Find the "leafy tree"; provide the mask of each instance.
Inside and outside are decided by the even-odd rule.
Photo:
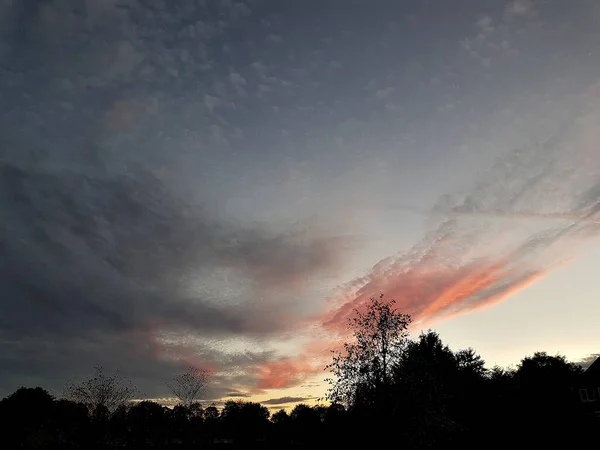
[[[514,413],[523,423],[527,422],[529,427],[552,430],[554,432],[541,435],[531,434],[527,435],[523,442],[527,445],[539,447],[563,447],[571,446],[579,433],[575,432],[581,420],[574,414],[579,403],[579,399],[571,388],[581,373],[581,368],[569,362],[561,355],[552,356],[544,352],[537,352],[533,355],[523,358],[515,372],[515,381],[519,388],[518,403]]]
[[[290,415],[291,423],[294,437],[299,442],[307,443],[315,440],[321,425],[321,418],[319,409],[300,403],[294,407]]]
[[[162,443],[167,435],[165,415],[165,408],[158,403],[146,400],[135,404],[129,410],[129,424],[133,441],[138,447],[146,444],[146,442]]]
[[[0,422],[3,428],[2,439],[7,448],[26,448],[39,446],[43,442],[47,442],[47,434],[48,426],[53,418],[54,408],[54,399],[48,392],[40,387],[32,388],[22,387],[0,402]]]
[[[568,387],[583,371],[580,366],[568,362],[565,357],[561,355],[551,356],[544,352],[537,352],[532,356],[523,358],[517,369],[515,374],[517,379],[520,383],[542,385],[545,387],[549,385]]]
[[[291,420],[296,423],[301,424],[308,427],[313,426],[321,422],[321,418],[319,409],[300,403],[295,406],[292,411],[290,415]]]
[[[267,408],[259,403],[229,400],[225,404],[221,412],[221,420],[228,437],[232,437],[239,441],[248,440],[264,436],[270,413]]]
[[[219,418],[220,414],[218,408],[213,404],[210,405],[210,406],[206,408],[204,412],[204,416],[206,421],[217,421]]]
[[[190,367],[187,371],[174,377],[167,385],[173,394],[179,401],[180,404],[188,408],[194,403],[198,402],[205,391],[207,385],[210,377],[210,372],[207,370],[194,367]]]
[[[402,420],[404,424],[407,441],[412,445],[420,448],[425,447],[443,447],[447,445],[446,439],[454,430],[455,425],[448,415],[447,406],[454,393],[454,383],[458,371],[455,355],[433,330],[421,334],[416,341],[410,341],[394,369],[394,396],[396,401],[394,405],[394,415]]]
[[[274,424],[278,425],[283,424],[287,424],[290,419],[289,415],[288,414],[284,409],[281,409],[275,413],[271,416],[271,420]]]
[[[290,443],[291,420],[289,414],[283,409],[281,409],[275,413],[271,417],[271,421],[273,424],[272,431],[273,429],[272,438],[280,447],[284,448],[289,447]]]
[[[66,399],[85,404],[88,408],[90,412],[96,415],[101,414],[105,411],[110,414],[114,412],[119,406],[126,404],[132,400],[137,392],[137,388],[128,380],[123,377],[118,371],[112,374],[107,374],[102,367],[94,367],[95,372],[93,376],[86,380],[69,384],[66,389],[64,395]]]
[[[53,410],[51,427],[56,434],[57,442],[59,442],[61,448],[82,448],[87,434],[89,421],[88,411],[85,405],[63,399],[55,400]]]
[[[209,405],[204,411],[204,422],[206,426],[206,429],[210,438],[215,437],[218,431],[218,429],[220,414],[218,408],[213,404]]]
[[[342,404],[336,403],[332,403],[326,408],[325,416],[324,421],[330,424],[335,423],[335,424],[342,423],[346,416],[346,410]]]
[[[477,379],[483,378],[487,373],[484,360],[471,348],[461,350],[455,353],[455,356],[457,367],[461,375]]]
[[[333,374],[334,378],[327,379],[330,386],[326,396],[326,400],[351,406],[362,398],[368,397],[377,398],[381,397],[385,388],[389,384],[393,366],[399,360],[407,343],[408,336],[407,329],[411,321],[410,316],[396,311],[394,300],[385,301],[382,293],[378,299],[372,297],[364,312],[356,311],[356,315],[349,320],[349,326],[353,333],[354,341],[344,344],[344,352],[334,351],[333,361],[325,368]]]
[[[496,365],[486,373],[488,379],[493,382],[498,383],[509,383],[513,381],[515,376],[514,370],[510,369],[506,369]]]

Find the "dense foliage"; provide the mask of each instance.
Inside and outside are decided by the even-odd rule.
[[[600,420],[583,407],[577,394],[577,384],[582,370],[562,357],[539,352],[524,358],[516,369],[486,368],[483,360],[471,349],[452,352],[434,331],[423,333],[415,340],[409,340],[405,332],[410,319],[394,310],[394,303],[377,299],[351,323],[356,338],[345,346],[345,352],[334,354],[330,395],[333,402],[328,405],[297,405],[289,412],[281,410],[272,414],[264,405],[243,401],[227,401],[220,409],[213,405],[206,407],[193,401],[206,382],[205,374],[187,381],[178,406],[168,408],[151,401],[128,402],[130,385],[123,379],[100,372],[90,380],[74,385],[82,396],[72,395],[70,400],[55,398],[42,388],[21,388],[0,402],[0,422],[3,427],[3,448],[40,449],[104,449],[129,448],[184,449],[218,447],[257,448],[335,448],[391,445],[407,449],[481,448],[554,448],[596,444]]]

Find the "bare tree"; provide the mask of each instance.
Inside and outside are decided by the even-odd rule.
[[[94,375],[90,378],[86,380],[69,384],[66,389],[64,395],[66,399],[85,404],[91,412],[95,412],[105,408],[109,413],[113,413],[118,407],[126,404],[133,399],[137,392],[137,388],[128,380],[123,377],[118,371],[112,374],[107,374],[101,366],[94,367]]]
[[[326,380],[331,385],[325,398],[335,403],[350,405],[357,401],[357,397],[363,397],[382,396],[385,387],[389,384],[393,366],[400,358],[408,340],[407,329],[411,322],[410,316],[396,311],[394,300],[385,301],[382,293],[379,298],[371,298],[365,312],[356,311],[356,316],[349,320],[349,326],[353,333],[354,338],[352,342],[344,344],[344,351],[334,351],[333,361],[325,368],[335,376]]]
[[[174,377],[167,385],[174,396],[178,399],[180,404],[188,408],[199,400],[206,388],[210,377],[210,372],[207,370],[194,367],[190,367],[187,371]]]

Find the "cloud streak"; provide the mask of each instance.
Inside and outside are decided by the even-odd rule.
[[[231,224],[209,216],[199,206],[183,202],[152,171],[142,168],[122,174],[91,176],[82,170],[25,170],[20,162],[9,163],[6,159],[0,167],[3,207],[12,214],[2,224],[2,295],[7,310],[0,320],[0,328],[6,347],[18,336],[23,337],[24,353],[48,340],[56,343],[52,353],[74,339],[100,360],[105,349],[102,339],[105,334],[112,334],[111,341],[132,339],[132,345],[114,344],[130,352],[117,356],[113,364],[127,364],[132,352],[139,352],[151,365],[166,361],[163,371],[184,364],[214,365],[217,360],[221,370],[247,363],[231,361],[220,351],[203,349],[197,339],[217,339],[232,335],[267,337],[287,326],[290,302],[275,302],[275,293],[292,289],[302,289],[302,283],[337,267],[346,252],[353,248],[353,238],[329,237],[309,225],[283,233],[252,225],[247,227]],[[184,341],[179,346],[165,345],[164,333],[198,336],[192,348]],[[264,353],[254,351],[254,358],[269,357]]]
[[[441,197],[432,210],[433,216],[446,215],[437,221],[423,239],[407,251],[398,253],[380,261],[365,275],[354,279],[339,288],[339,292],[332,296],[333,306],[315,318],[311,326],[322,331],[318,341],[311,342],[301,357],[264,364],[258,385],[264,388],[288,387],[301,383],[304,379],[321,371],[326,357],[327,342],[332,349],[346,336],[348,320],[356,310],[362,310],[370,298],[381,293],[396,300],[398,309],[412,315],[419,326],[495,305],[542,279],[577,256],[577,248],[600,237],[600,159],[593,157],[597,141],[589,138],[590,133],[596,134],[599,115],[596,110],[585,114],[542,146],[511,152],[500,158],[473,190],[461,195]],[[587,160],[586,171],[572,170],[568,167]],[[566,156],[563,148],[574,143],[576,150]]]
[[[303,402],[314,399],[314,397],[293,397],[289,396],[287,397],[275,398],[262,401],[260,403],[271,406],[275,406],[286,405],[292,403],[296,403]]]
[[[536,83],[553,69],[539,68],[536,58],[556,51],[554,30],[565,19],[581,27],[587,8],[572,17],[530,1],[505,2],[506,8],[474,12],[470,2],[441,6],[443,14],[434,14],[421,2],[392,2],[379,8],[326,8],[316,0],[298,8],[280,2],[123,0],[0,2],[0,97],[5,108],[0,111],[0,208],[0,296],[4,310],[0,318],[0,386],[7,391],[24,383],[59,389],[66,378],[83,376],[95,364],[118,368],[138,381],[147,396],[166,397],[162,382],[191,363],[215,371],[207,398],[296,386],[321,369],[328,350],[343,337],[346,316],[380,291],[396,296],[402,308],[426,322],[490,306],[548,274],[575,254],[571,249],[596,237],[599,188],[596,119],[588,114],[565,132],[557,129],[553,142],[506,156],[468,192],[442,198],[431,209],[415,200],[416,210],[426,213],[428,234],[409,251],[390,248],[387,257],[357,279],[353,258],[366,242],[356,210],[339,207],[349,200],[376,211],[387,208],[383,199],[406,188],[401,170],[417,171],[446,155],[448,120],[470,141],[488,100],[495,110],[505,108],[505,91],[528,92],[524,77],[503,76],[502,67],[533,77]],[[589,32],[579,45],[563,49],[572,59],[556,59],[558,65],[596,74],[583,41],[596,42]],[[483,79],[464,59],[465,49],[473,58],[494,61]],[[452,106],[452,114],[438,115],[439,103]],[[534,54],[532,71],[519,56]],[[469,28],[476,34],[455,47]],[[439,187],[434,179],[424,190],[435,192]],[[447,27],[438,20],[444,17],[456,17]],[[389,20],[409,17],[402,26]],[[416,53],[408,43],[422,42]],[[441,29],[446,38],[435,44]],[[347,280],[336,292],[330,287]]]

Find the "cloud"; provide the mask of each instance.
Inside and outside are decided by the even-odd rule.
[[[236,2],[234,5],[234,10],[235,14],[242,16],[246,16],[251,14],[251,11],[249,7],[244,3],[240,2]]]
[[[85,5],[87,13],[92,16],[105,13],[113,9],[117,4],[119,0],[85,0]]]
[[[284,405],[292,403],[296,403],[303,402],[314,399],[316,397],[296,397],[286,396],[288,397],[275,398],[261,401],[262,404],[267,405],[275,406]]]
[[[349,248],[344,238],[323,235],[315,229],[301,228],[283,233],[254,226],[247,227],[221,221],[207,214],[201,206],[189,203],[172,192],[167,184],[147,168],[129,169],[123,173],[106,172],[112,154],[94,154],[100,165],[69,169],[65,161],[33,167],[22,161],[10,163],[5,153],[0,170],[3,208],[10,212],[0,230],[3,259],[0,267],[1,295],[7,310],[0,319],[0,341],[4,366],[12,379],[3,378],[3,385],[40,374],[56,381],[101,361],[108,365],[121,364],[146,380],[149,374],[159,373],[161,377],[183,364],[216,365],[224,371],[269,360],[271,354],[257,350],[240,357],[204,345],[201,339],[219,339],[230,335],[268,337],[290,323],[285,319],[289,302],[271,302],[269,291],[295,287],[341,261],[331,253],[340,252],[340,257]],[[162,339],[166,332],[199,337],[196,341],[173,345]],[[237,281],[227,283],[226,275]],[[36,349],[46,356],[36,356]]]
[[[286,81],[282,79],[301,63],[302,48],[294,46],[281,60],[268,43],[285,44],[280,34],[269,34],[286,28],[276,16],[260,21],[266,27],[239,27],[248,9],[240,2],[184,2],[177,7],[162,8],[163,1],[147,3],[133,0],[85,1],[85,8],[74,8],[71,0],[46,2],[6,2],[0,51],[7,81],[0,90],[12,106],[1,113],[0,131],[6,144],[0,150],[0,206],[6,212],[0,225],[0,293],[5,309],[0,318],[0,387],[9,390],[26,383],[60,389],[66,379],[84,376],[94,364],[120,368],[137,382],[148,396],[166,396],[162,381],[191,363],[215,370],[207,397],[215,400],[233,392],[255,393],[261,389],[296,385],[322,369],[321,358],[340,336],[335,317],[347,314],[343,304],[360,306],[367,292],[410,284],[407,294],[415,297],[414,304],[403,304],[424,318],[456,314],[489,305],[557,267],[537,262],[548,245],[549,261],[563,262],[565,243],[591,239],[597,234],[595,222],[588,217],[567,228],[531,231],[519,241],[502,240],[503,230],[490,223],[519,216],[541,216],[560,224],[594,209],[600,182],[581,177],[576,186],[553,186],[557,180],[572,181],[558,170],[545,168],[536,187],[532,161],[527,160],[528,172],[520,172],[515,163],[491,184],[481,183],[483,193],[454,197],[431,217],[448,217],[412,252],[436,264],[420,264],[400,252],[383,261],[370,272],[346,284],[332,307],[307,324],[302,315],[324,295],[321,284],[339,274],[361,240],[312,223],[257,224],[229,217],[230,185],[252,186],[241,179],[252,176],[253,168],[264,162],[266,174],[271,153],[255,165],[253,133],[260,134],[260,108],[278,112],[275,130],[286,129],[287,142],[306,124],[293,118],[294,125],[283,123],[305,80]],[[295,332],[305,325],[323,340],[306,348],[306,355],[279,360],[283,352],[274,350],[273,337]],[[504,185],[507,179],[530,180],[522,192],[557,192],[568,198],[581,191],[577,204],[572,205],[524,195],[510,204],[492,201],[515,187]],[[444,293],[441,301],[413,284],[417,279]],[[593,168],[596,138],[590,133],[591,161],[578,161],[578,167]],[[482,21],[477,33],[494,28],[500,36],[501,21]],[[249,92],[267,94],[268,106],[251,96],[241,98],[243,84]],[[369,94],[396,82],[388,77],[376,80]],[[319,121],[318,109],[296,110]],[[364,122],[356,121],[348,128],[366,130]],[[499,239],[497,254],[485,244]],[[248,31],[248,46],[236,40]],[[329,95],[313,107],[325,108]],[[325,67],[333,60],[328,54],[322,61]],[[459,302],[449,301],[460,290]],[[238,163],[242,170],[227,170]],[[279,99],[283,85],[286,99]],[[448,263],[458,253],[456,264]]]
[[[343,68],[340,62],[335,60],[333,60],[329,62],[329,69],[332,70],[342,70]]]
[[[588,159],[595,150],[595,139],[588,139],[590,133],[595,134],[596,112],[572,120],[569,127],[557,130],[555,135],[543,145],[509,152],[499,159],[472,189],[463,194],[441,196],[433,208],[432,225],[424,237],[407,251],[401,251],[377,262],[367,273],[339,287],[339,292],[331,296],[331,306],[307,324],[307,334],[313,337],[299,357],[267,362],[261,366],[259,385],[263,389],[295,386],[323,370],[328,350],[339,347],[339,342],[346,338],[348,319],[367,305],[369,298],[383,293],[389,298],[396,299],[398,310],[411,314],[419,326],[489,307],[507,299],[553,272],[576,257],[581,246],[600,238],[600,161],[597,157]],[[563,153],[565,144],[577,142],[570,154]],[[587,170],[578,170],[585,159]],[[591,99],[597,110],[597,99]]]
[[[476,23],[477,27],[483,32],[486,33],[490,33],[494,31],[493,19],[491,17],[486,15],[478,19]]]
[[[250,395],[246,393],[238,391],[232,391],[234,392],[229,392],[224,395],[224,397],[247,398],[248,397],[250,397]]]
[[[143,61],[143,56],[135,51],[131,43],[127,40],[119,43],[116,48],[115,56],[109,71],[113,76],[128,75]]]
[[[267,41],[274,43],[281,43],[283,40],[281,36],[276,34],[269,34],[267,37]]]
[[[529,16],[535,13],[534,6],[534,2],[531,0],[515,0],[510,3],[506,6],[505,14],[510,17],[518,17]]]
[[[393,87],[387,87],[385,88],[379,89],[377,90],[375,95],[377,99],[384,99],[388,98],[393,94],[395,93],[396,89]]]
[[[264,76],[266,73],[268,69],[268,67],[260,61],[256,61],[252,63],[251,66],[257,73]]]
[[[257,387],[260,389],[281,389],[300,385],[308,377],[318,372],[323,370],[323,365],[316,363],[312,363],[304,356],[292,358],[286,358],[279,360],[269,361],[258,365],[258,382]]]
[[[127,132],[131,131],[135,124],[136,115],[135,106],[130,101],[122,100],[117,100],[112,105],[109,111],[109,120],[112,126],[117,130],[123,132]]]
[[[259,84],[258,86],[257,95],[258,97],[263,98],[273,91],[269,86],[263,84]]]
[[[443,204],[459,214],[445,219],[420,242],[407,252],[392,256],[377,263],[369,273],[349,283],[342,295],[349,300],[326,314],[325,326],[335,329],[345,326],[347,319],[355,308],[361,308],[370,296],[383,292],[397,300],[399,309],[411,314],[418,320],[427,320],[473,310],[507,298],[544,276],[574,256],[577,246],[600,235],[599,198],[589,199],[589,192],[596,192],[594,175],[587,178],[592,187],[582,192],[575,191],[563,196],[565,212],[527,212],[531,208],[546,204],[550,199],[545,191],[550,183],[572,189],[578,181],[574,173],[567,180],[557,178],[558,169],[552,161],[546,164],[545,172],[538,173],[548,155],[535,154],[532,158],[533,149],[529,152],[516,152],[506,157],[493,168],[486,181],[461,200],[443,200]],[[510,186],[506,181],[505,173],[513,173]],[[549,148],[547,153],[553,153],[557,149]],[[521,165],[520,174],[513,171]]]
[[[237,86],[243,86],[247,85],[247,82],[239,73],[233,72],[229,74],[229,81],[233,84]]]
[[[219,98],[209,95],[205,95],[204,98],[204,103],[211,114],[213,114],[216,108],[222,105],[222,103],[219,99]]]

